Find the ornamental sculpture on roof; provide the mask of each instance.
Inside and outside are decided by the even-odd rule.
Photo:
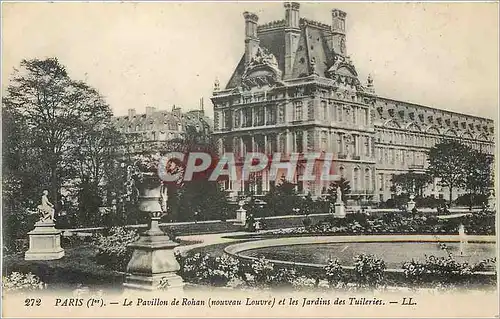
[[[259,86],[272,83],[279,82],[281,81],[281,71],[279,68],[277,60],[275,56],[267,48],[257,47],[254,55],[246,67],[242,77],[242,87],[249,87],[257,85]]]
[[[256,53],[255,54],[252,58],[248,66],[247,65],[247,69],[253,67],[264,64],[268,65],[275,68],[278,68],[278,63],[276,58],[270,51],[265,48],[257,47]]]

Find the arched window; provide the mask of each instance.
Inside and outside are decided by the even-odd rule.
[[[345,178],[345,168],[342,166],[340,166],[339,169],[339,175],[343,178]]]
[[[364,186],[365,190],[370,191],[372,190],[371,172],[370,168],[367,167],[365,170],[365,184]]]
[[[355,167],[353,171],[353,190],[358,190],[360,189],[360,185],[359,173],[360,171],[358,167]]]

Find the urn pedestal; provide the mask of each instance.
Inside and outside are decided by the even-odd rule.
[[[163,213],[161,205],[162,200],[160,183],[159,179],[152,176],[144,176],[144,182],[141,186],[141,193],[139,206],[139,210],[150,215],[151,219],[150,228],[140,235],[140,239],[128,246],[133,250],[132,256],[127,266],[127,274],[124,285],[125,289],[152,291],[162,289],[172,290],[177,289],[181,289],[184,285],[182,278],[176,274],[180,267],[174,255],[174,248],[179,245],[172,241],[159,227],[159,223]]]
[[[28,233],[29,237],[29,248],[25,255],[25,260],[56,260],[62,258],[65,254],[64,249],[61,248],[60,241],[61,231],[56,229],[53,221],[40,222],[40,221],[35,224],[35,228]]]
[[[496,199],[493,195],[493,193],[490,193],[490,197],[489,195],[487,202],[488,209],[492,210],[493,211],[495,210],[496,206]]]
[[[410,195],[409,200],[407,203],[407,211],[411,212],[416,206],[416,202],[414,200],[414,195]]]
[[[338,202],[334,204],[334,212],[333,216],[336,218],[345,218],[346,216],[345,206],[343,202]]]
[[[237,221],[233,224],[236,225],[245,225],[246,223],[247,211],[241,207],[236,211],[236,219]]]

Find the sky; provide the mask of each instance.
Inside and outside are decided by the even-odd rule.
[[[169,110],[174,104],[186,110],[199,108],[199,100],[203,96],[205,109],[209,116],[214,115],[210,98],[216,77],[222,85],[226,84],[244,51],[244,11],[251,11],[259,15],[259,24],[284,18],[283,2],[175,3],[171,2],[99,3],[68,2],[42,3],[8,3],[2,2],[2,91],[4,91],[14,67],[18,66],[22,59],[57,57],[73,78],[85,81],[102,93],[116,115],[124,115],[130,107],[144,113],[146,105]],[[372,74],[376,92],[382,96],[467,114],[496,119],[498,107],[499,72],[498,57],[498,3],[473,2],[419,3],[376,3],[300,2],[300,16],[331,25],[331,9],[337,8],[347,12],[347,51],[356,67],[362,83]]]

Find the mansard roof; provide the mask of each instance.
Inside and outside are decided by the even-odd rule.
[[[319,77],[327,77],[328,70],[335,64],[337,54],[334,50],[329,39],[333,35],[330,26],[314,21],[301,18],[299,26],[299,39],[292,67],[291,79],[303,77],[311,75],[314,71]],[[264,25],[258,26],[258,31],[259,47],[275,56],[281,74],[285,74],[285,25],[284,20],[280,20]],[[242,77],[245,71],[245,60],[243,55],[228,83],[225,89],[231,89],[240,86]],[[352,65],[345,63],[344,67],[342,71],[349,76],[357,76],[355,69]],[[340,69],[341,65],[335,65]]]

